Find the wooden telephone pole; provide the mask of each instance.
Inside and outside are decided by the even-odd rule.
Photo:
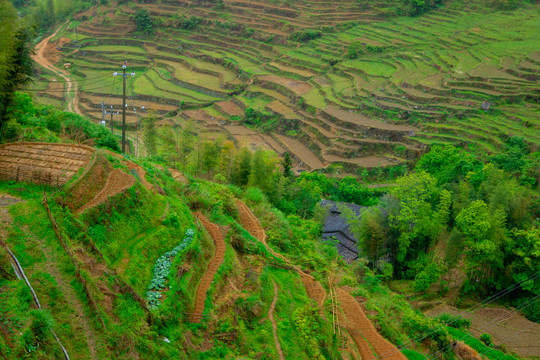
[[[125,153],[126,137],[126,124],[125,120],[126,112],[126,78],[127,76],[126,71],[127,65],[127,61],[125,61],[123,66],[122,67],[123,71],[122,75],[123,79],[123,91],[122,112],[122,153]],[[117,76],[119,74],[116,72],[114,72],[113,76]],[[135,75],[134,71],[129,75],[134,76],[136,76]]]

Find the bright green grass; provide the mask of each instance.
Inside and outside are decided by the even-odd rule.
[[[211,75],[204,73],[197,72],[187,68],[187,67],[180,63],[168,61],[164,61],[164,63],[171,67],[174,72],[174,77],[180,80],[185,82],[190,83],[219,92],[223,91],[220,86],[220,79]]]
[[[302,96],[306,103],[316,108],[321,109],[325,109],[327,105],[324,97],[317,88],[313,88],[312,90]]]
[[[146,54],[146,50],[142,48],[134,46],[120,45],[98,45],[96,46],[92,46],[84,47],[85,50],[101,52],[121,52],[139,54]]]
[[[344,65],[355,69],[358,69],[364,72],[368,75],[373,76],[391,77],[397,69],[396,67],[384,62],[378,61],[354,60],[348,60],[344,61]]]
[[[178,98],[184,96],[189,98],[181,100],[200,102],[211,101],[216,100],[216,98],[188,89],[179,86],[167,81],[159,76],[156,70],[150,70],[145,74],[155,83],[155,88],[147,79],[146,81],[140,80],[145,77],[138,78],[135,83],[135,91],[138,92],[142,91],[147,92],[150,86],[162,95],[155,95],[167,98]]]

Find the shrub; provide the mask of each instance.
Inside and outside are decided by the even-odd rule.
[[[138,30],[144,33],[149,34],[153,33],[154,29],[153,30],[154,23],[147,9],[142,8],[138,8],[135,15],[135,22]]]
[[[439,320],[448,326],[450,326],[456,328],[460,330],[464,330],[469,329],[471,325],[471,321],[470,319],[466,319],[459,315],[453,315],[445,313],[443,313],[438,317],[438,321]]]
[[[303,31],[292,33],[288,38],[294,41],[300,41],[305,42],[316,39],[321,37],[323,33],[321,31],[308,29]]]
[[[493,345],[492,338],[490,334],[486,333],[482,333],[479,338],[486,346],[492,347]]]

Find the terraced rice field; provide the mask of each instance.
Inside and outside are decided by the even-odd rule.
[[[20,142],[0,145],[0,177],[5,179],[37,183],[42,183],[56,186],[64,184],[80,169],[86,166],[90,161],[95,149],[82,145],[39,143],[29,143]]]
[[[537,20],[540,4],[526,6],[517,10],[501,12],[486,8],[478,1],[453,3],[417,18],[382,16],[394,10],[392,2],[350,1],[322,2],[305,0],[283,3],[264,1],[225,0],[222,7],[194,1],[170,1],[165,4],[135,4],[128,6],[102,6],[95,17],[82,22],[61,32],[57,37],[67,39],[60,43],[57,63],[71,62],[71,75],[79,82],[81,111],[95,120],[101,120],[101,101],[120,111],[121,80],[112,76],[127,59],[129,71],[135,71],[135,77],[128,77],[128,123],[135,124],[137,120],[133,108],[144,106],[162,115],[173,112],[186,119],[192,118],[210,133],[219,131],[240,144],[292,153],[298,170],[323,168],[333,163],[343,164],[347,172],[364,167],[391,166],[416,159],[427,146],[438,143],[452,143],[480,153],[495,153],[507,136],[521,136],[534,145],[540,145],[539,71],[540,67],[540,24]],[[247,107],[278,116],[295,127],[295,133],[282,131],[242,134],[228,126],[239,121]],[[164,25],[152,36],[144,36],[136,32],[131,16],[138,7],[145,8]],[[46,102],[61,102],[61,83],[55,83],[39,89],[38,94]],[[322,30],[322,37],[305,43],[288,40],[289,34],[307,29]],[[179,18],[199,16],[205,20],[192,30],[182,29]],[[359,45],[358,58],[352,59],[346,55],[352,43]],[[492,104],[489,111],[480,110],[484,100]],[[44,72],[40,79],[47,80],[52,77]],[[330,58],[339,61],[330,66]]]

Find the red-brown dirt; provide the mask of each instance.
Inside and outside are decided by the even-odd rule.
[[[223,236],[219,226],[211,222],[203,215],[197,212],[196,216],[213,239],[215,246],[215,251],[214,255],[211,259],[205,272],[203,275],[197,288],[194,309],[191,315],[190,322],[200,322],[201,320],[204,309],[208,291],[216,274],[218,269],[223,262],[225,254],[226,246]]]
[[[222,110],[232,116],[242,116],[244,115],[244,111],[237,105],[234,102],[230,101],[224,101],[222,102],[218,102],[214,104],[218,106],[222,109]]]
[[[309,83],[293,79],[281,77],[273,75],[260,76],[260,80],[276,83],[283,86],[288,88],[298,95],[302,95],[307,93],[313,88]]]
[[[322,308],[326,295],[326,291],[318,281],[316,281],[314,277],[304,272],[299,268],[291,263],[286,257],[276,252],[270,247],[268,245],[266,241],[266,234],[259,221],[257,218],[245,204],[239,200],[237,200],[237,205],[242,226],[254,237],[264,244],[268,251],[275,256],[280,258],[295,269],[299,273],[308,296],[316,302],[320,308]]]
[[[384,357],[385,359],[398,360],[407,360],[405,356],[392,344],[381,336],[376,330],[371,321],[368,319],[360,305],[353,296],[343,289],[339,288],[337,291],[338,300],[347,320],[344,325],[352,336],[360,351],[363,360],[374,359]],[[377,357],[371,352],[370,344],[377,356]]]
[[[185,185],[189,184],[188,183],[188,180],[181,172],[177,170],[172,168],[168,168],[174,180],[178,181]]]
[[[135,178],[119,169],[115,169],[110,173],[105,185],[101,191],[91,200],[75,212],[76,214],[80,214],[85,211],[99,205],[107,200],[111,197],[120,193],[126,190],[135,184]]]
[[[35,183],[55,183],[64,184],[82,167],[87,166],[95,149],[83,145],[46,143],[18,142],[0,145],[0,176],[5,179],[9,179],[16,180],[18,176],[20,181],[31,181]]]

